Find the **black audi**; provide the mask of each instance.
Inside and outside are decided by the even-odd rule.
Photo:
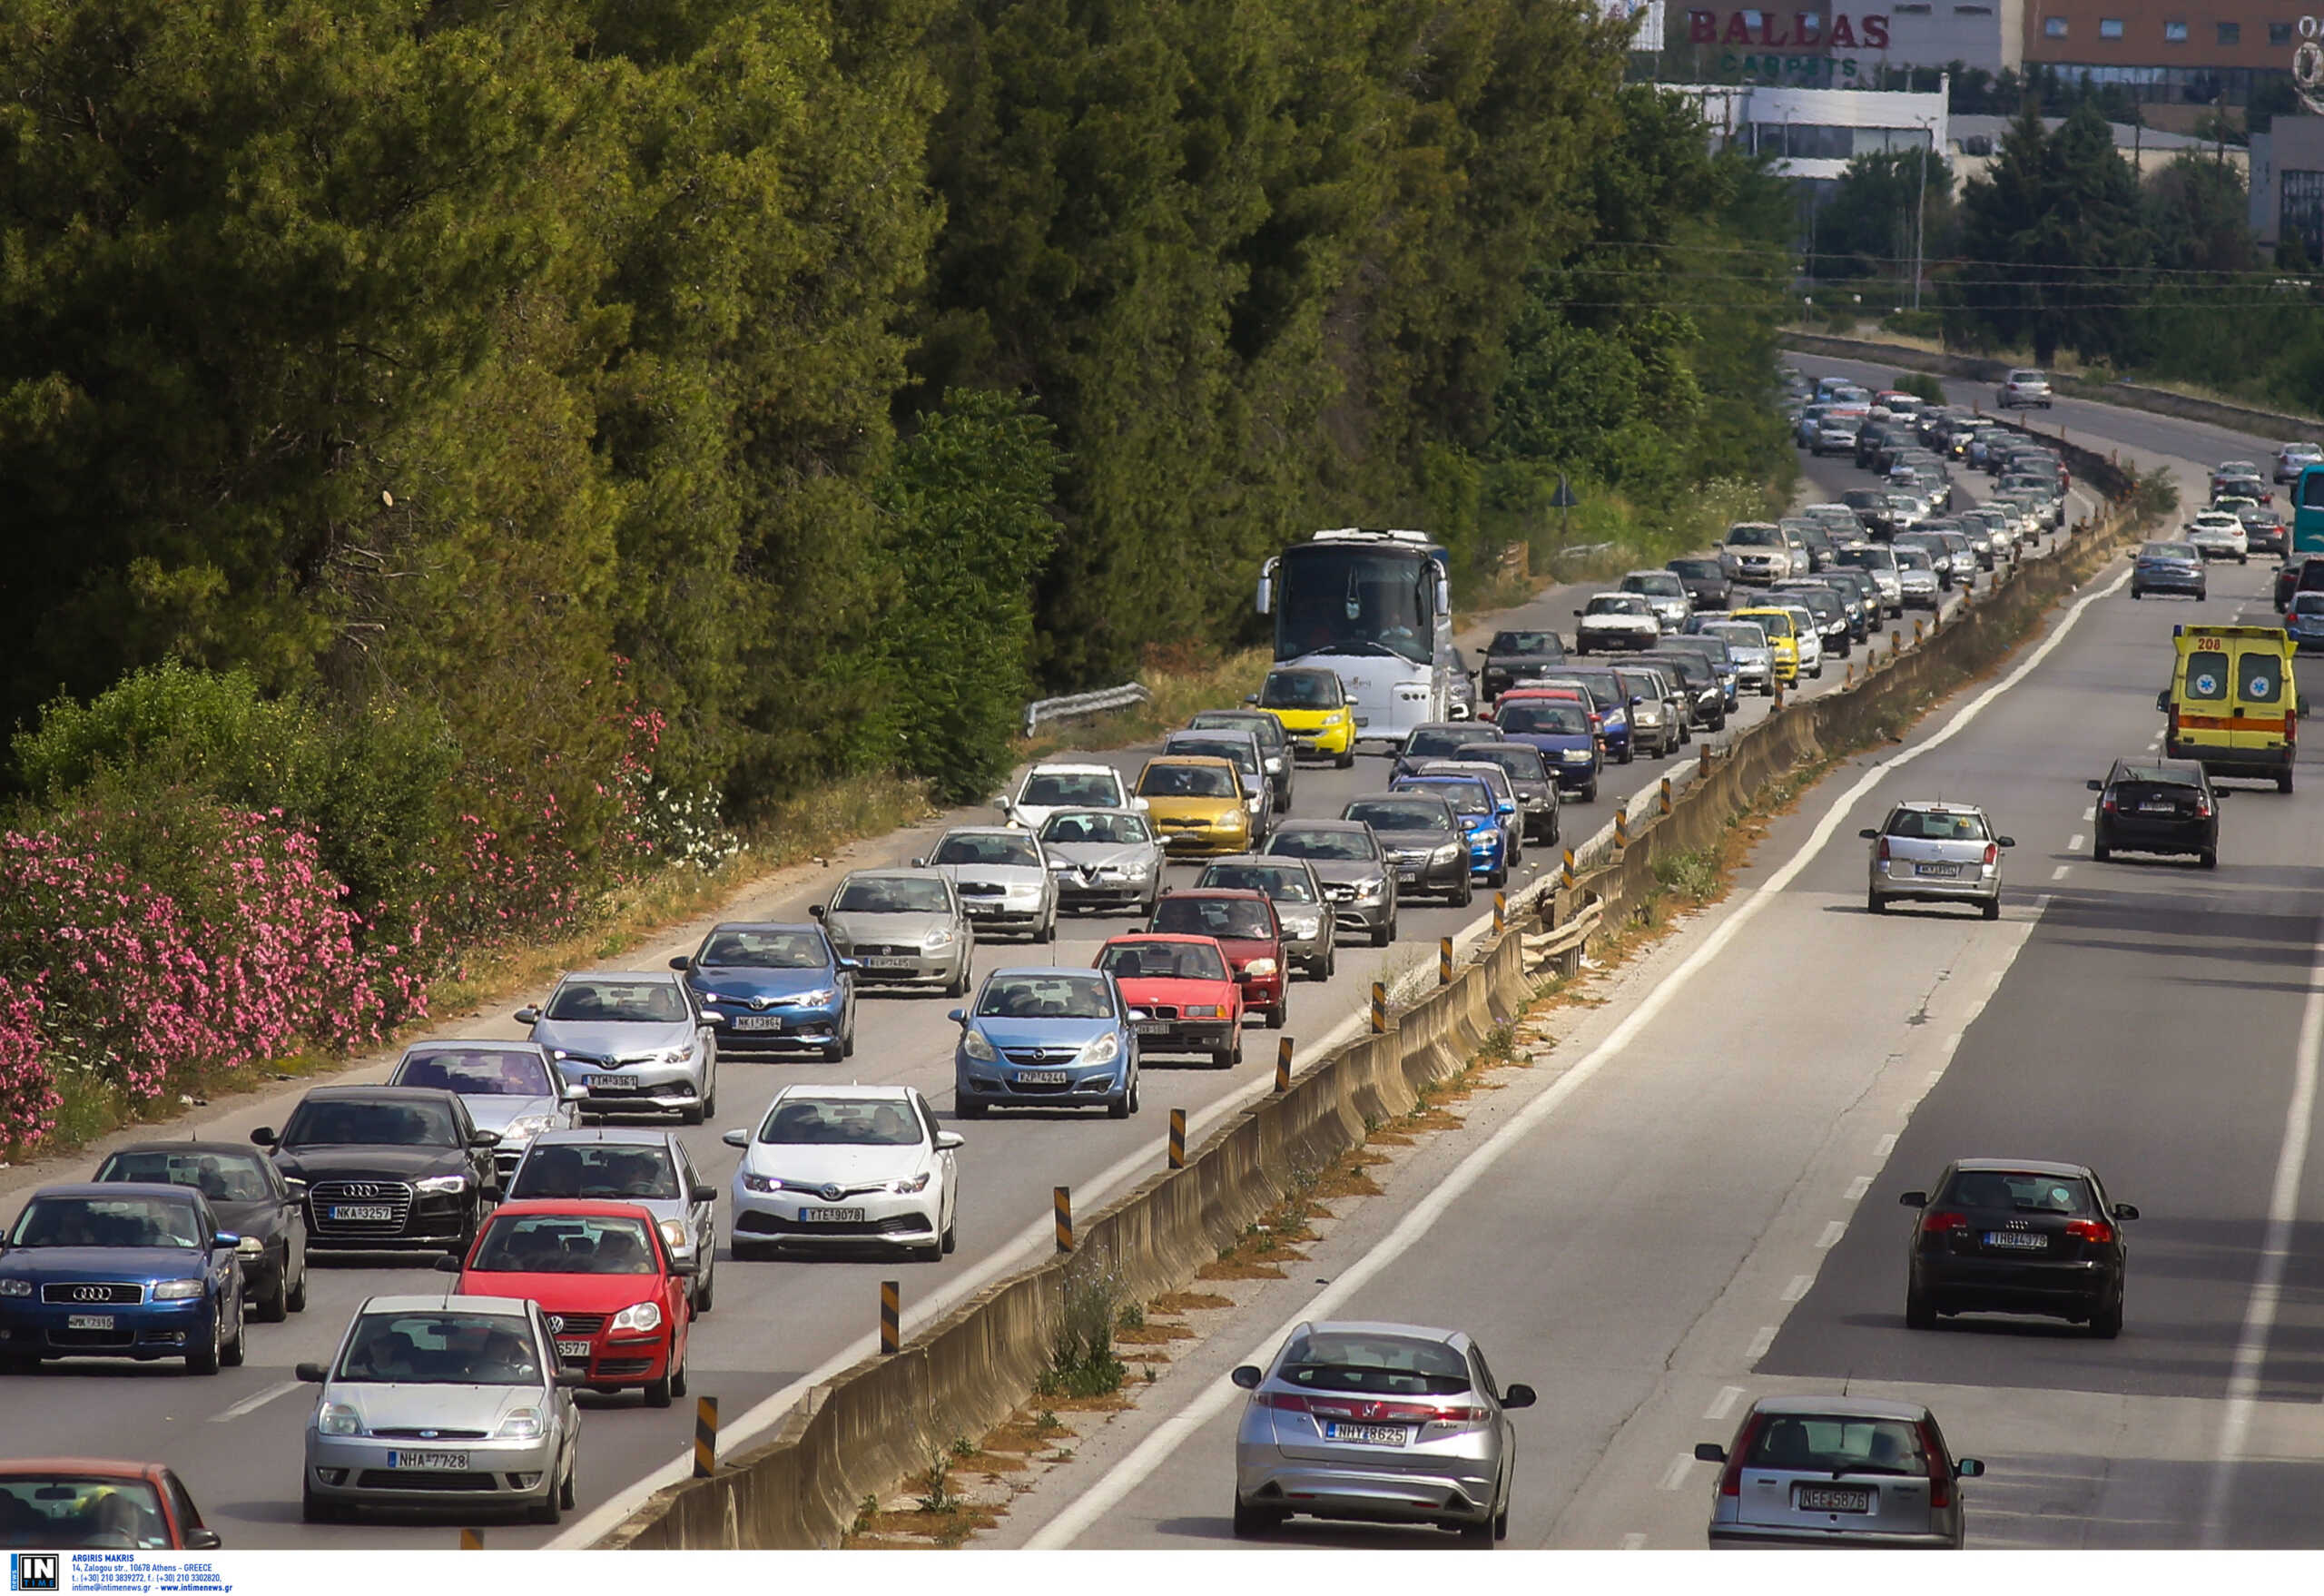
[[[2211,788],[2202,765],[2194,760],[2116,760],[2105,780],[2090,780],[2088,788],[2102,794],[2094,816],[2093,860],[2105,862],[2117,852],[2194,855],[2204,869],[2216,867],[2219,833],[2219,801],[2224,792]]]
[[[1899,1202],[1920,1211],[1911,1235],[1905,1318],[1911,1329],[1935,1329],[1939,1317],[1974,1311],[2045,1315],[2085,1325],[2102,1339],[2119,1335],[2123,1318],[2125,1254],[2122,1226],[2140,1217],[2135,1206],[2110,1201],[2097,1175],[2085,1166],[2052,1162],[1974,1159],[1948,1164],[1934,1192],[1907,1191]]]
[[[308,1236],[302,1185],[286,1178],[269,1159],[245,1145],[221,1142],[175,1141],[137,1144],[106,1156],[95,1173],[96,1181],[164,1184],[198,1189],[208,1200],[221,1227],[237,1236],[243,1297],[260,1322],[281,1322],[290,1312],[302,1311],[306,1305]]]
[[[287,1178],[306,1182],[309,1237],[314,1248],[432,1248],[464,1253],[474,1236],[482,1206],[493,1195],[495,1133],[476,1128],[459,1094],[438,1089],[379,1087],[324,1087],[307,1093],[279,1134],[265,1126],[251,1132],[253,1143],[272,1149],[277,1170]]]

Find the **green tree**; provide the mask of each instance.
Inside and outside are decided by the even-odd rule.
[[[1914,259],[1935,260],[1949,251],[1954,219],[1953,180],[1949,164],[1937,152],[1924,150],[1863,153],[1852,158],[1837,181],[1833,196],[1818,210],[1814,275],[1819,278],[1887,278],[1903,284],[1908,294]]]

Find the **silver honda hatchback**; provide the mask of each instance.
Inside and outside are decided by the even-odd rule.
[[[1330,1322],[1299,1325],[1267,1368],[1246,1364],[1233,1371],[1234,1383],[1252,1392],[1237,1431],[1234,1531],[1246,1539],[1275,1528],[1294,1513],[1329,1519],[1438,1524],[1483,1546],[1506,1537],[1515,1457],[1515,1433],[1508,1414],[1532,1404],[1536,1394],[1525,1384],[1497,1385],[1480,1349],[1460,1332],[1393,1323]]]
[[[1713,1490],[1708,1544],[1717,1549],[1832,1547],[1957,1550],[1964,1545],[1965,1522],[1958,1481],[1982,1476],[1985,1465],[1976,1458],[1954,1458],[1931,1412],[1918,1404],[1846,1396],[1800,1395],[1763,1398],[1747,1413],[1730,1445],[1699,1443],[1696,1459],[1722,1465]]]

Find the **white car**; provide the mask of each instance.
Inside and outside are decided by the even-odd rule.
[[[2050,380],[2044,371],[2033,369],[2012,369],[1996,392],[1996,406],[2000,409],[2025,407],[2051,408],[2053,396]]]
[[[1675,634],[1684,626],[1694,607],[1685,586],[1676,574],[1665,569],[1630,571],[1622,578],[1621,590],[1644,596],[1665,633]]]
[[[987,932],[1016,931],[1036,943],[1054,941],[1059,908],[1058,889],[1049,857],[1035,834],[1015,826],[965,826],[947,831],[929,855],[914,860],[914,867],[937,869],[953,882],[963,907],[980,936]]]
[[[1124,808],[1146,810],[1146,801],[1132,794],[1122,773],[1109,765],[1092,763],[1044,763],[1030,767],[1012,795],[1002,793],[992,801],[1010,824],[1037,832],[1051,814],[1062,810]]]
[[[1573,612],[1580,619],[1576,630],[1576,653],[1581,655],[1610,650],[1641,650],[1650,647],[1660,638],[1662,628],[1647,597],[1634,593],[1611,592],[1596,594]]]
[[[2196,514],[2184,528],[2184,540],[2194,546],[2206,560],[2232,558],[2240,564],[2248,563],[2249,553],[2248,536],[2239,517],[2230,512],[2206,510]]]
[[[2282,484],[2295,482],[2305,467],[2324,462],[2324,447],[2313,442],[2289,442],[2277,450],[2273,477],[2276,483]]]
[[[1765,585],[1797,575],[1807,575],[1806,553],[1776,525],[1763,522],[1743,522],[1731,525],[1718,550],[1722,569],[1729,581]]]
[[[906,1085],[788,1086],[777,1094],[755,1130],[730,1129],[722,1139],[745,1154],[733,1181],[730,1236],[737,1260],[766,1256],[783,1246],[833,1248],[898,1247],[912,1257],[931,1262],[954,1250],[957,1219],[957,1153],[964,1138],[940,1128],[923,1094]]]

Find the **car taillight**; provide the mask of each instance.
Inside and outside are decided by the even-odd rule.
[[[2105,813],[2113,814],[2117,813],[2117,803],[2115,794],[2110,790],[2103,794],[2101,807]]]
[[[1891,852],[1889,840],[1884,835],[1877,840],[1876,858],[1878,862],[1885,864],[1891,860]]]
[[[1744,1463],[1765,1421],[1762,1417],[1755,1416],[1737,1438],[1721,1474],[1718,1493],[1723,1497],[1738,1497],[1740,1480]]]
[[[1983,856],[1983,862],[1985,866],[1992,867],[1997,863],[1999,855],[1998,844],[1989,842],[1985,846]]]
[[[2212,812],[2211,802],[2208,796],[2199,794],[2196,800],[2195,812],[2198,818],[2209,818]]]
[[[1256,1404],[1263,1407],[1285,1412],[1307,1413],[1311,1411],[1309,1397],[1300,1394],[1269,1391],[1256,1393]]]
[[[1953,1483],[1950,1463],[1933,1423],[1925,1421],[1919,1426],[1922,1446],[1929,1477],[1929,1504],[1932,1509],[1949,1508],[1952,1504]]]
[[[2065,1231],[2066,1237],[2100,1245],[2108,1245],[2113,1242],[2116,1235],[2111,1223],[2102,1219],[2073,1219],[2067,1222]]]
[[[1925,1233],[1945,1233],[1955,1231],[1965,1231],[1970,1227],[1966,1214],[1946,1210],[1931,1210],[1925,1213],[1922,1221],[1922,1228]]]

